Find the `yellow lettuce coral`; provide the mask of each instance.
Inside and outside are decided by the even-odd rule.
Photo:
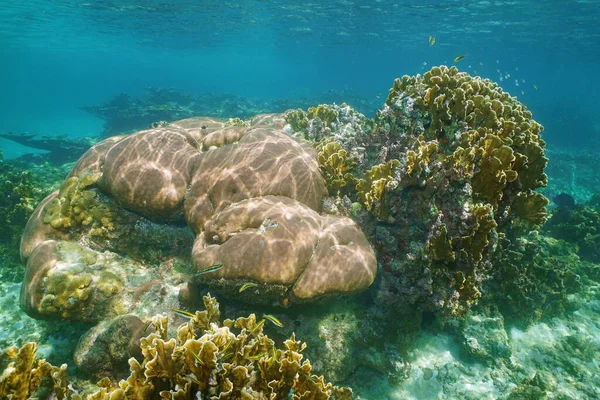
[[[316,148],[318,152],[318,160],[320,168],[328,188],[334,194],[339,194],[343,191],[355,187],[356,179],[352,174],[355,164],[347,151],[342,148],[339,142],[326,139],[318,144]]]
[[[417,174],[428,169],[431,157],[438,151],[438,145],[434,142],[426,142],[423,136],[420,136],[415,144],[416,150],[409,150],[407,153],[406,168],[407,174],[412,175],[416,172]]]
[[[338,118],[338,112],[330,106],[325,104],[321,104],[321,105],[314,107],[309,108],[306,114],[308,119],[320,118],[323,123],[327,126],[329,125]]]
[[[391,160],[386,163],[374,166],[365,173],[365,179],[358,180],[356,187],[358,197],[365,207],[380,219],[385,219],[388,211],[385,204],[384,195],[389,185],[393,185],[394,179],[394,171],[401,163],[397,160]]]
[[[67,395],[72,391],[68,388],[69,383],[67,379],[67,367],[65,363],[60,367],[55,367],[44,360],[36,360],[37,343],[30,342],[25,344],[19,349],[13,346],[9,348],[4,352],[12,361],[0,376],[0,398],[4,399],[21,400],[29,399],[36,395],[38,391],[42,389],[51,382],[52,390],[58,400],[68,399]]]
[[[544,154],[545,143],[541,138],[542,126],[532,119],[532,113],[514,97],[505,92],[494,82],[461,72],[455,67],[440,66],[433,68],[422,76],[404,77],[395,80],[386,102],[389,107],[395,107],[396,102],[410,96],[414,101],[414,108],[429,116],[429,124],[424,126],[423,132],[416,140],[417,151],[410,151],[407,155],[407,171],[409,175],[423,168],[430,157],[448,164],[465,180],[470,180],[476,197],[497,208],[512,181],[522,191],[532,190],[546,185],[547,178],[543,171],[548,162]]]
[[[43,360],[35,360],[36,343],[28,343],[19,352],[14,348],[8,349],[9,357],[19,360],[9,365],[0,378],[0,398],[26,399],[38,389],[42,382],[50,384],[48,389],[60,399],[88,400],[113,399],[145,400],[150,398],[187,399],[193,398],[214,399],[329,399],[344,400],[352,398],[352,391],[347,388],[340,388],[326,382],[322,376],[313,375],[310,362],[303,359],[302,352],[307,345],[296,340],[294,334],[284,342],[283,349],[278,349],[273,341],[263,333],[264,319],[257,320],[255,314],[234,320],[225,320],[221,326],[218,303],[209,295],[204,297],[205,310],[192,313],[182,312],[189,316],[189,320],[178,327],[174,338],[169,338],[168,318],[164,315],[154,316],[150,322],[153,331],[139,341],[144,359],[141,363],[133,357],[129,361],[131,375],[126,379],[114,384],[109,378],[103,378],[98,384],[98,389],[92,394],[77,394],[68,384],[65,365],[57,369]],[[51,381],[41,379],[45,377],[52,377]]]

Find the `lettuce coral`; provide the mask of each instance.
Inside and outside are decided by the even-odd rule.
[[[34,394],[44,384],[49,395],[54,395],[59,399],[69,398],[74,400],[119,399],[143,400],[153,398],[187,399],[191,398],[222,399],[253,399],[257,398],[280,399],[329,399],[344,400],[353,398],[351,389],[338,387],[326,382],[323,376],[314,375],[309,361],[304,359],[303,352],[306,346],[292,335],[284,344],[283,348],[277,348],[274,341],[263,333],[264,320],[257,320],[253,313],[248,317],[220,322],[219,304],[209,295],[204,297],[205,310],[189,313],[189,320],[178,327],[174,337],[169,338],[168,319],[166,315],[156,315],[150,321],[150,333],[140,339],[142,362],[134,358],[129,358],[130,376],[116,383],[107,378],[102,379],[93,393],[77,393],[67,379],[66,365],[57,368],[42,360],[35,360],[36,343],[27,343],[20,351],[13,347],[7,351],[8,357],[18,360],[10,364],[0,377],[0,396],[15,399],[25,399]]]
[[[547,178],[544,172],[547,162],[544,142],[541,138],[542,126],[534,120],[526,107],[492,81],[472,76],[453,67],[439,66],[421,75],[396,79],[383,108],[376,114],[374,138],[364,146],[377,155],[369,159],[398,163],[381,202],[386,205],[385,226],[379,228],[397,238],[395,245],[383,244],[385,256],[394,261],[392,272],[403,273],[403,285],[431,280],[421,295],[425,300],[426,308],[441,309],[451,314],[462,313],[479,297],[482,282],[488,277],[499,238],[511,232],[521,233],[545,223],[547,199],[535,190],[546,185]],[[415,293],[411,291],[399,289],[400,293]]]
[[[318,159],[319,165],[329,191],[334,194],[340,194],[343,192],[348,192],[353,189],[356,182],[356,178],[352,173],[355,166],[355,163],[346,150],[343,149],[338,141],[324,140],[316,146],[318,153]]]
[[[410,98],[410,113],[418,112],[427,120],[418,128],[419,134],[417,138],[419,152],[409,152],[407,170],[410,175],[420,165],[428,163],[432,156],[442,164],[449,164],[445,169],[453,170],[471,183],[476,199],[487,202],[495,208],[501,205],[510,205],[515,199],[513,187],[518,187],[517,194],[545,186],[548,179],[543,171],[547,164],[544,154],[545,143],[541,138],[542,126],[532,119],[532,114],[519,102],[490,80],[473,77],[453,67],[440,66],[433,68],[422,76],[396,78],[385,104],[390,109],[406,108],[406,98]],[[535,225],[543,223],[545,215],[538,202],[524,204],[535,211],[516,214],[515,218],[523,218]],[[401,126],[393,124],[398,118],[390,118],[389,112],[382,110],[375,120],[392,132],[398,133]]]
[[[394,171],[401,163],[397,160],[391,160],[386,163],[374,166],[365,173],[365,178],[357,181],[356,188],[358,197],[368,210],[381,219],[385,219],[388,214],[389,210],[384,197],[387,190],[394,188]]]

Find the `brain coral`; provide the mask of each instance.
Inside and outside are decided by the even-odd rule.
[[[197,237],[194,247],[194,262],[199,269],[222,262],[224,267],[207,278],[216,280],[226,278],[227,286],[236,289],[248,280],[272,284],[272,290],[277,296],[284,295],[291,286],[291,295],[296,298],[308,299],[329,293],[351,293],[368,286],[374,279],[376,260],[364,235],[351,219],[328,215],[322,216],[308,207],[289,198],[278,196],[265,196],[242,201],[223,210],[206,223],[204,231]],[[278,295],[277,286],[283,293]]]
[[[222,289],[238,288],[243,281],[254,280],[259,286],[242,294],[246,300],[258,302],[270,301],[309,300],[325,295],[351,293],[365,289],[373,282],[377,266],[374,253],[361,230],[348,218],[319,214],[322,199],[327,192],[314,149],[278,129],[283,124],[276,115],[266,115],[255,119],[246,126],[233,125],[206,118],[189,119],[120,137],[106,139],[93,147],[78,161],[61,191],[54,193],[40,205],[26,227],[21,246],[22,259],[28,262],[22,300],[23,308],[32,316],[83,319],[77,315],[92,306],[91,301],[111,288],[118,309],[131,311],[131,297],[119,287],[132,280],[129,271],[115,286],[94,270],[114,264],[108,261],[97,267],[78,266],[90,276],[68,275],[72,281],[60,283],[55,280],[70,271],[58,270],[73,261],[61,243],[78,242],[90,248],[78,248],[77,253],[90,251],[104,261],[116,256],[100,256],[108,250],[136,259],[141,253],[162,254],[182,253],[179,243],[189,252],[183,259],[190,260],[191,244],[185,237],[192,232],[196,235],[191,262],[194,279]],[[204,267],[221,263],[223,268],[211,274],[202,274]],[[62,248],[60,260],[43,256],[54,248]],[[147,250],[142,242],[151,242],[153,247]],[[242,295],[236,290],[228,290],[231,295]]]

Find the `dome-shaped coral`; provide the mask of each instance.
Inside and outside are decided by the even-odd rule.
[[[183,261],[190,260],[192,231],[196,236],[190,272],[199,280],[250,301],[278,303],[295,299],[310,300],[324,295],[351,293],[365,289],[373,282],[377,266],[373,250],[360,230],[350,219],[318,214],[322,199],[327,193],[314,149],[275,128],[282,123],[277,116],[255,117],[255,126],[237,126],[206,118],[188,119],[98,143],[81,158],[59,191],[42,203],[29,222],[22,240],[22,256],[28,263],[22,299],[24,310],[35,317],[94,320],[135,309],[135,288],[150,284],[136,275],[134,263],[118,257],[146,260],[145,251],[160,259],[162,253],[179,255]],[[247,280],[256,281],[260,286],[240,294],[237,289]],[[222,263],[222,268],[213,274],[202,274],[204,267]],[[87,264],[79,260],[86,251],[99,259]],[[127,266],[127,272],[114,273],[115,259]],[[37,255],[48,252],[45,247],[54,249],[50,258]],[[69,246],[72,241],[83,245]]]

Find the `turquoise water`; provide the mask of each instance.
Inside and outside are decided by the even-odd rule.
[[[422,72],[434,65],[451,63],[457,55],[468,55],[458,65],[463,71],[473,71],[495,80],[510,74],[502,84],[503,88],[524,101],[546,128],[546,140],[560,144],[585,143],[598,128],[592,116],[599,101],[600,83],[594,78],[600,49],[600,29],[597,24],[598,2],[592,1],[337,1],[302,3],[291,1],[172,1],[108,2],[62,1],[6,1],[0,11],[1,75],[2,131],[27,131],[43,134],[94,135],[102,123],[76,107],[83,105],[103,103],[119,92],[138,93],[145,87],[175,87],[194,92],[222,92],[269,99],[311,93],[316,97],[330,89],[351,88],[363,98],[372,100],[387,90],[395,77]],[[431,48],[427,42],[430,35],[436,36],[437,44]]]
[[[174,328],[185,321],[173,309],[203,309],[200,298],[209,288],[221,304],[222,319],[271,313],[282,321],[283,328],[265,320],[265,332],[279,349],[292,332],[309,345],[305,354],[326,382],[352,387],[356,399],[600,399],[600,0],[418,0],[242,1],[171,0],[78,1],[5,0],[0,7],[0,348],[37,341],[38,355],[56,365],[67,363],[77,391],[109,375],[114,384],[128,375],[126,355],[120,361],[88,358],[79,339],[102,319],[97,315],[135,314],[145,332],[154,313],[167,313]],[[64,184],[56,204],[63,204],[59,211],[42,208],[29,232],[51,228],[65,233],[51,239],[66,242],[38,260],[60,259],[56,281],[46,277],[40,285],[53,296],[72,283],[73,296],[67,297],[65,310],[88,294],[81,294],[90,283],[75,283],[61,271],[118,276],[102,287],[126,299],[109,310],[100,310],[98,297],[79,310],[45,314],[19,299],[26,268],[18,249],[25,223],[45,196],[60,188],[75,162],[93,144],[116,134],[130,134],[164,120],[155,129],[189,129],[194,141],[222,122],[202,119],[188,125],[174,122],[189,117],[242,118],[238,132],[252,132],[251,116],[329,103],[338,125],[319,130],[326,118],[303,115],[309,128],[297,128],[291,118],[280,124],[270,121],[272,128],[313,144],[333,134],[357,165],[356,179],[367,176],[367,169],[385,161],[401,159],[401,169],[410,157],[400,150],[408,145],[406,125],[426,131],[430,125],[424,113],[412,114],[395,138],[384,125],[396,119],[384,105],[396,77],[422,75],[437,65],[455,66],[460,72],[494,81],[531,111],[534,119],[544,126],[548,183],[530,187],[549,199],[545,224],[521,224],[511,210],[517,210],[516,193],[532,193],[501,173],[488,175],[483,183],[505,178],[499,201],[467,196],[477,183],[446,185],[427,198],[427,185],[441,182],[433,160],[424,163],[422,180],[407,184],[412,171],[385,187],[397,196],[389,204],[382,200],[372,210],[361,194],[325,189],[314,208],[322,213],[351,218],[364,232],[375,258],[376,279],[352,295],[294,304],[295,296],[280,296],[274,286],[253,300],[255,279],[236,276],[235,287],[204,285],[205,267],[225,268],[220,260],[190,262],[192,242],[198,242],[201,232],[215,229],[206,247],[225,239],[220,228],[192,224],[182,197],[204,191],[210,179],[171,183],[165,176],[184,176],[202,161],[169,165],[160,152],[146,163],[168,172],[139,178],[144,183],[159,182],[146,193],[186,193],[178,200],[182,209],[162,216],[160,206],[151,212],[121,192],[147,166],[141,162],[125,172],[74,189],[75,195]],[[482,256],[485,265],[476,264],[470,247],[473,212],[481,203],[493,204],[492,221],[498,224],[484,234],[491,244]],[[464,265],[476,265],[478,273],[463,282],[482,291],[459,313],[449,309],[458,295],[470,289],[457,288],[453,298],[436,279],[447,273],[450,280],[464,275]],[[436,237],[454,249],[451,262],[442,258],[417,273],[418,253],[430,255]],[[260,196],[251,191],[247,175],[230,182],[232,193],[247,190],[249,196],[232,200],[220,211]],[[237,166],[200,164],[221,183]],[[286,223],[269,216],[251,228],[264,233]],[[286,187],[295,175],[264,178],[264,185]],[[271,355],[271,346],[237,360],[243,364]],[[283,195],[310,204],[310,189]],[[223,144],[202,144],[200,153],[218,150]],[[90,211],[74,223],[73,209],[79,207]],[[351,255],[330,267],[353,266]],[[0,353],[0,370],[8,367],[8,353]],[[281,237],[291,242],[312,231]],[[114,222],[129,224],[125,231],[109,227]],[[293,389],[275,399],[297,398]],[[54,213],[71,218],[69,223],[54,220]],[[378,210],[380,203],[390,207],[391,216]],[[184,283],[191,275],[196,281],[190,290]],[[446,137],[430,139],[443,148]],[[76,168],[79,182],[90,177]],[[234,248],[252,254],[256,246]],[[238,155],[240,162],[259,147]],[[303,220],[321,220],[307,211]],[[55,398],[51,391],[38,394],[41,398]],[[470,261],[458,262],[462,249]],[[90,227],[105,233],[81,233]],[[31,261],[26,270],[33,272],[38,265]],[[0,400],[6,392],[0,377]],[[327,181],[327,168],[320,163],[321,172]],[[499,142],[513,147],[513,138]],[[229,233],[234,238],[246,227]],[[126,341],[112,347],[127,348]]]

